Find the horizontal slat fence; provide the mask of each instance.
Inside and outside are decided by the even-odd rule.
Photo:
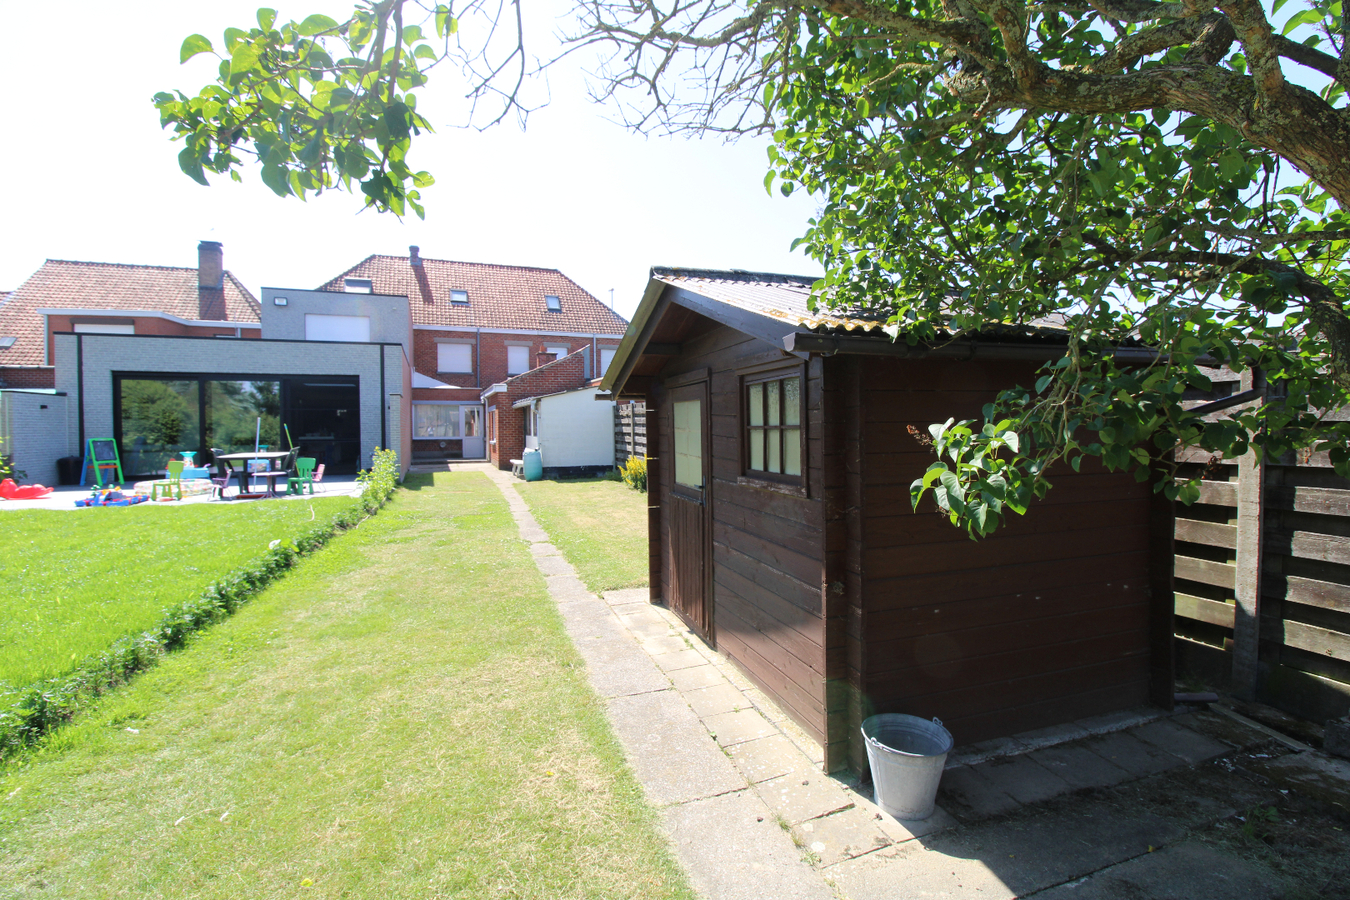
[[[621,468],[630,456],[646,456],[647,449],[646,408],[642,401],[620,405],[616,408],[615,423],[615,464]]]
[[[1182,475],[1204,474],[1200,500],[1190,507],[1176,506],[1175,621],[1178,673],[1252,697],[1317,721],[1350,713],[1350,480],[1336,477],[1323,455],[1305,453],[1256,464],[1250,456],[1241,461],[1207,459],[1202,453],[1183,458]],[[1198,402],[1228,395],[1241,389],[1232,373],[1215,373],[1215,392],[1194,398]],[[1258,509],[1243,527],[1260,530],[1245,542],[1239,540],[1239,523],[1253,503]],[[1259,491],[1242,481],[1247,478],[1258,479]]]

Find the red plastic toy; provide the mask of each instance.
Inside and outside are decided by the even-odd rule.
[[[43,486],[39,484],[19,486],[9,477],[0,482],[0,499],[11,500],[40,499],[53,492],[53,488]]]

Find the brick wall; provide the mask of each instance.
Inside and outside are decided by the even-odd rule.
[[[474,359],[475,373],[439,373],[437,340],[474,344],[476,336],[474,331],[451,331],[414,329],[414,368],[419,372],[456,386],[485,388],[508,379],[508,345],[528,344],[530,365],[537,366],[552,359],[551,354],[543,358],[547,346],[566,346],[570,354],[593,346],[590,338],[519,334],[484,333],[477,337],[477,354],[482,359]],[[601,348],[617,349],[620,339],[619,335],[612,338],[596,339],[596,359],[591,360],[592,370],[598,363],[598,355]]]
[[[12,367],[10,368],[0,368],[0,388],[52,389],[55,385],[55,367]]]
[[[586,353],[579,350],[568,356],[522,374],[505,380],[506,391],[490,395],[486,401],[486,408],[496,410],[496,434],[489,433],[489,460],[499,468],[510,469],[512,459],[521,459],[524,448],[524,409],[513,409],[514,402],[529,397],[535,397],[578,388],[586,383]]]

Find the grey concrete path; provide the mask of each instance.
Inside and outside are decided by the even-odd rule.
[[[1276,741],[1268,729],[1221,710],[1165,714],[1151,708],[1124,712],[958,749],[949,756],[934,816],[922,822],[899,822],[871,803],[870,788],[822,774],[820,749],[727,661],[695,636],[668,609],[650,604],[646,588],[592,595],[538,525],[508,474],[486,465],[458,464],[453,469],[480,469],[498,484],[585,661],[594,689],[606,700],[612,725],[696,889],[706,898],[840,898],[844,900],[949,897],[1121,900],[1146,896],[1230,900],[1283,897],[1281,882],[1271,872],[1195,839],[1263,799],[1225,764],[1231,754],[1250,751],[1260,758],[1287,754],[1290,786],[1307,768],[1296,742]],[[1283,778],[1279,764],[1262,769],[1266,777]]]

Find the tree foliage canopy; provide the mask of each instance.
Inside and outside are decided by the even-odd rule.
[[[1030,383],[992,398],[983,424],[950,422],[930,430],[939,459],[913,489],[916,504],[928,491],[972,537],[985,534],[1047,490],[1049,467],[1095,457],[1186,501],[1197,489],[1177,482],[1168,461],[1187,446],[1230,457],[1248,452],[1326,451],[1340,474],[1350,474],[1350,424],[1328,414],[1350,402],[1350,216],[1350,43],[1341,0],[1167,0],[641,0],[580,0],[572,40],[604,52],[594,89],[637,129],[772,133],[767,185],[813,192],[822,206],[799,243],[826,268],[816,301],[884,312],[894,339],[935,346],[1004,325],[1054,325],[1067,335],[1066,350]],[[265,166],[287,166],[289,192],[300,193],[351,175],[352,151],[327,123],[301,146],[292,138],[297,112],[326,123],[357,115],[365,171],[408,181],[401,164],[418,119],[407,95],[423,83],[434,53],[398,18],[394,34],[412,35],[356,62],[320,59],[304,40],[374,35],[405,6],[393,1],[360,7],[348,24],[273,29],[270,21],[230,46],[261,47],[236,66],[232,55],[210,97],[159,99],[165,118],[188,137],[186,170],[234,171],[230,149],[247,133]],[[1185,395],[1209,388],[1209,366],[1260,372],[1261,395],[1216,417],[1196,415]],[[301,96],[320,97],[330,80],[353,93],[337,114]],[[386,133],[390,108],[407,111],[407,128]],[[441,36],[455,15],[439,6],[429,11]],[[1150,360],[1115,352],[1125,345],[1156,350]],[[374,205],[397,210],[395,202],[363,186]],[[345,113],[362,96],[375,104]]]

